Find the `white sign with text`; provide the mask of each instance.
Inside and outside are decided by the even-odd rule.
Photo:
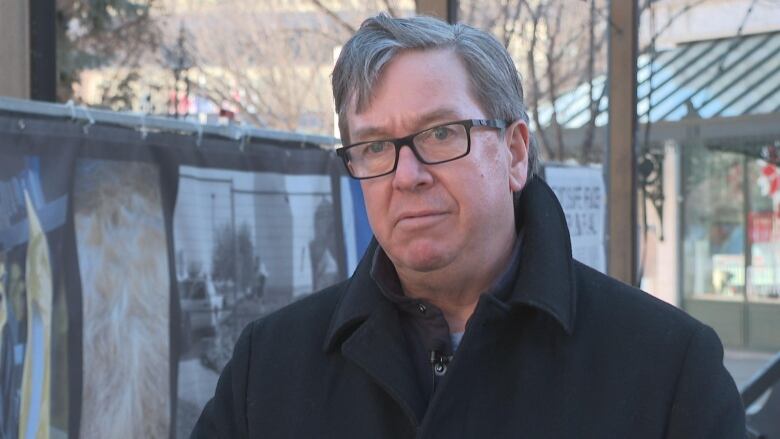
[[[573,257],[578,260],[601,272],[606,272],[605,238],[606,196],[606,191],[601,167],[561,166],[553,166],[547,165],[545,169],[545,179],[555,193],[563,208],[571,237]]]

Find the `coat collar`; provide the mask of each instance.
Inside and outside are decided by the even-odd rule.
[[[575,319],[576,295],[570,237],[562,208],[550,187],[540,177],[532,177],[525,186],[515,207],[516,228],[524,231],[518,273],[512,290],[506,300],[508,307],[531,306],[553,317],[567,333],[572,334]],[[373,238],[355,272],[345,286],[345,290],[331,320],[325,340],[325,350],[331,350],[364,321],[378,308],[390,305],[370,275],[373,256],[378,243]]]
[[[577,295],[570,237],[564,213],[558,200],[551,188],[540,177],[533,177],[524,188],[515,210],[516,227],[523,230],[523,241],[518,272],[513,291],[507,301],[510,306],[529,305],[547,313],[555,319],[569,335],[573,332],[575,316]]]

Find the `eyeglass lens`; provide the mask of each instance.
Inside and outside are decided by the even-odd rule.
[[[461,124],[452,124],[443,126],[435,127],[417,134],[412,141],[418,157],[426,164],[435,164],[459,157],[467,152],[469,142],[467,128]],[[389,172],[395,167],[396,155],[395,144],[391,141],[380,141],[357,145],[349,149],[349,165],[352,172],[356,177],[368,177]]]

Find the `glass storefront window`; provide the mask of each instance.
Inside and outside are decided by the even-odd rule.
[[[746,282],[745,257],[745,243],[746,233],[744,209],[744,181],[745,159],[743,155],[709,150],[700,145],[692,145],[683,150],[683,192],[684,200],[683,215],[684,231],[683,254],[683,286],[686,297],[697,297],[740,302],[744,298]]]
[[[780,170],[777,165],[736,153],[712,150],[696,144],[685,147],[683,155],[683,219],[684,229],[683,254],[683,286],[685,296],[718,300],[762,302],[780,303]]]
[[[765,302],[780,303],[780,170],[776,165],[760,160],[750,159],[747,166],[749,195],[748,202],[748,239],[750,251],[750,257],[747,263],[747,298],[752,302]]]

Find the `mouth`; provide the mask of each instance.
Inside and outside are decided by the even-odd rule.
[[[421,212],[406,213],[400,216],[396,223],[397,226],[413,227],[430,225],[444,218],[447,214],[446,212],[436,211],[425,211]]]

